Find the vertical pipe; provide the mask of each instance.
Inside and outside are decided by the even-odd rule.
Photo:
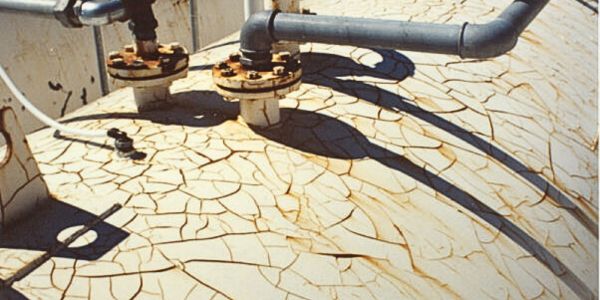
[[[97,26],[93,26],[93,33],[96,52],[97,61],[99,73],[99,80],[100,84],[101,92],[103,96],[108,94],[109,92],[107,73],[105,62],[104,44],[103,39],[101,27]]]
[[[264,0],[265,9],[272,10],[278,10],[284,13],[299,14],[300,12],[300,0]],[[273,44],[272,47],[273,52],[288,52],[295,58],[299,58],[300,52],[300,45],[298,42],[288,41],[281,41]]]
[[[264,4],[263,0],[244,0],[244,17],[246,21],[252,14],[253,14],[259,11],[265,10],[264,9]]]
[[[198,29],[197,7],[197,0],[190,0],[190,22],[192,38],[192,52],[196,52],[199,48],[198,34],[199,27]]]
[[[290,13],[300,13],[300,0],[265,0],[264,3],[264,9],[269,10],[280,10],[281,12]]]

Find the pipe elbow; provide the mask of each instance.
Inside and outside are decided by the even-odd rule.
[[[271,45],[276,41],[273,37],[272,32],[274,19],[278,12],[279,11],[261,11],[250,16],[243,26],[240,33],[240,50],[242,54],[241,64],[248,66],[254,66],[264,64],[266,60],[271,61]]]
[[[461,58],[493,58],[504,54],[513,49],[516,45],[518,40],[519,34],[513,24],[502,19],[497,19],[486,24],[465,24],[462,30],[460,44],[460,54]]]
[[[80,21],[84,25],[89,25],[96,26],[109,24],[118,21],[123,21],[127,19],[127,12],[121,0],[90,0],[82,3],[77,10],[77,15]]]

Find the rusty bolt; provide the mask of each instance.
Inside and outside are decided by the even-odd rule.
[[[122,66],[126,65],[125,64],[124,60],[121,58],[114,58],[116,59],[112,59],[111,62],[112,65],[117,67]]]
[[[236,74],[234,70],[228,67],[221,70],[221,75],[225,77],[231,77],[235,75]]]
[[[113,51],[109,52],[109,57],[110,59],[114,59],[121,58],[122,57],[120,53],[121,52],[116,51]]]
[[[316,15],[316,13],[312,12],[311,11],[311,10],[307,8],[303,8],[301,11],[301,14],[308,15]]]
[[[236,53],[233,53],[229,55],[229,59],[233,62],[239,62],[239,61],[241,57],[241,56],[238,52],[234,52]]]
[[[291,57],[291,53],[287,51],[284,51],[279,53],[280,58],[285,61],[289,60]]]
[[[167,57],[162,57],[160,60],[161,64],[169,64],[171,62],[171,58]]]
[[[131,53],[135,51],[135,47],[132,45],[126,45],[125,47],[124,45],[124,49],[126,52],[130,52]]]
[[[285,74],[285,67],[283,66],[275,66],[273,69],[273,74],[279,76],[281,76]]]
[[[223,61],[224,62],[220,62],[218,65],[218,69],[222,70],[225,69],[229,68],[229,64],[228,66],[227,62]]]
[[[137,67],[141,67],[145,65],[143,60],[138,58],[133,61],[132,66]]]
[[[254,71],[248,71],[246,77],[251,80],[256,80],[261,78],[261,76],[258,72]]]

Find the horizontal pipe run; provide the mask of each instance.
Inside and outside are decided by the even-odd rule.
[[[520,35],[550,0],[516,0],[510,5],[494,20],[485,24],[473,24],[465,23],[461,25],[423,23],[335,16],[323,16],[283,13],[276,11],[265,11],[253,15],[242,28],[240,41],[243,65],[253,68],[261,68],[270,61],[271,44],[280,41],[303,42],[314,42],[362,47],[394,49],[445,54],[458,55],[463,58],[492,58],[503,54],[514,48]]]
[[[96,26],[109,24],[118,21],[125,21],[128,17],[127,12],[121,0],[90,0],[78,2],[73,2],[65,0],[0,0],[0,12],[4,11],[8,12],[23,13],[52,18],[56,18],[67,27],[80,27],[81,25]]]
[[[53,18],[54,16],[54,8],[56,4],[56,0],[0,0],[0,12],[15,12],[32,14],[37,15],[45,16]]]
[[[445,25],[387,20],[350,18],[346,17],[308,15],[280,13],[275,17],[273,25],[273,38],[280,41],[312,42],[363,47],[400,49],[412,51],[420,51],[437,53],[458,54],[458,37],[461,31],[461,25]]]

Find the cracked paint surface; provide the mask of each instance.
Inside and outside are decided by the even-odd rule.
[[[521,38],[517,48],[506,56],[487,61],[460,61],[457,57],[312,44],[302,45],[305,76],[300,90],[281,101],[282,127],[264,131],[252,130],[239,117],[238,102],[225,102],[213,91],[210,67],[239,47],[228,39],[192,57],[190,77],[174,83],[174,107],[166,111],[136,114],[130,90],[120,90],[63,118],[71,125],[83,128],[118,128],[129,133],[147,157],[139,162],[122,159],[101,139],[88,142],[72,138],[54,139],[49,129],[28,136],[51,193],[56,197],[65,224],[50,225],[64,236],[117,203],[124,206],[67,249],[58,253],[12,285],[8,295],[40,299],[129,299],[290,298],[473,299],[598,298],[597,179],[597,15],[576,1],[552,1]],[[306,1],[302,3],[316,13],[442,22],[487,21],[508,3],[419,1],[375,1]],[[35,242],[43,238],[49,211],[39,211],[27,221],[33,233],[0,244],[0,275],[4,281],[47,250]],[[82,224],[67,221],[77,216]]]
[[[10,145],[10,152],[7,146],[0,147],[0,230],[16,220],[24,216],[28,215],[30,211],[34,210],[49,198],[48,190],[28,144],[16,115],[12,109],[6,106],[0,106],[0,137]]]

